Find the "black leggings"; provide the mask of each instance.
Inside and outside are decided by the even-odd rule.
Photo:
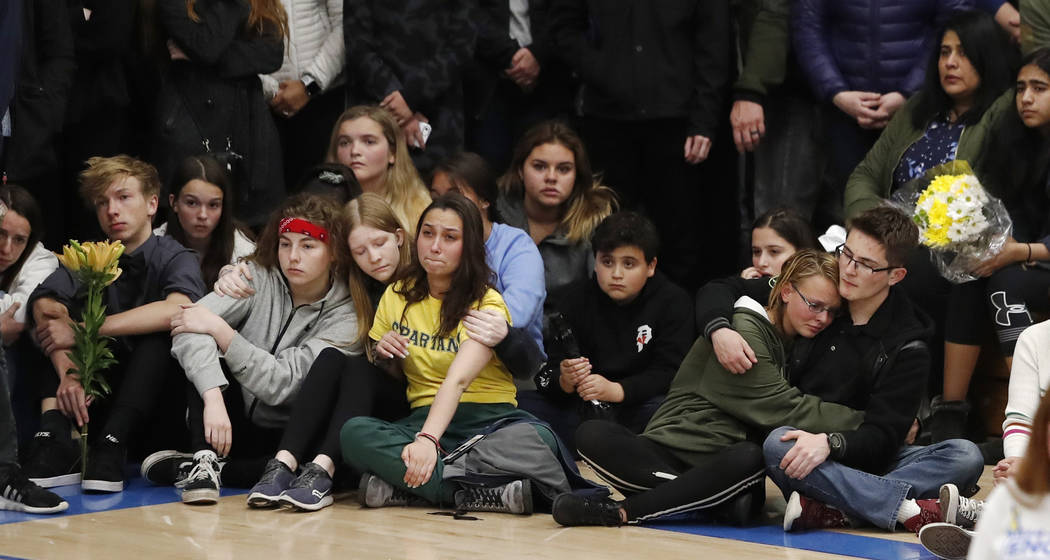
[[[185,445],[186,438],[184,417],[186,402],[182,388],[186,382],[185,374],[171,355],[171,337],[167,332],[127,337],[127,342],[119,340],[109,343],[118,363],[102,374],[113,390],[113,395],[96,401],[90,406],[91,424],[102,429],[90,429],[92,439],[96,440],[109,434],[126,445],[131,444],[135,453],[152,451],[159,448]],[[29,352],[29,361],[35,368],[40,399],[55,398],[59,383],[54,368],[40,352]]]
[[[765,469],[761,447],[753,442],[739,442],[690,464],[677,457],[667,448],[634,433],[620,424],[602,420],[591,420],[581,424],[576,433],[577,447],[583,459],[604,479],[628,497],[622,504],[629,522],[639,522],[717,507],[730,501],[744,492],[764,490]]]
[[[341,457],[339,437],[342,426],[348,419],[359,416],[371,416],[390,421],[408,416],[409,410],[406,398],[406,386],[404,380],[397,380],[368,361],[363,355],[347,356],[335,349],[327,348],[317,357],[303,382],[291,411],[290,417],[278,449],[289,451],[299,462],[319,454],[324,454],[336,461]]]
[[[1012,357],[1017,339],[1022,331],[1034,323],[1030,311],[1044,312],[1050,311],[1050,270],[1041,266],[1024,266],[1016,264],[999,270],[990,277],[987,285],[988,307],[1003,353]]]
[[[132,338],[133,350],[126,353],[117,352],[118,366],[122,374],[115,377],[120,385],[114,385],[115,393],[108,418],[100,435],[111,434],[122,441],[139,431],[145,426],[162,425],[165,433],[176,429],[182,434],[168,434],[173,437],[181,436],[177,443],[184,443],[185,425],[183,419],[186,404],[181,387],[185,382],[185,375],[178,363],[171,355],[171,336],[167,333],[153,333]],[[147,448],[161,444],[170,445],[172,440],[147,443]],[[147,435],[156,438],[156,433]]]

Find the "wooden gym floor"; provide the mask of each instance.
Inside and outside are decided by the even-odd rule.
[[[475,514],[476,522],[429,514],[435,509],[419,508],[362,509],[350,493],[337,497],[335,505],[313,514],[284,510],[253,510],[246,507],[243,492],[226,492],[217,506],[191,507],[179,503],[175,489],[152,487],[135,477],[121,495],[82,495],[78,485],[56,489],[70,502],[70,510],[57,516],[34,516],[0,511],[0,556],[15,558],[137,558],[250,558],[254,559],[403,558],[415,560],[481,558],[572,558],[576,559],[647,558],[667,559],[688,557],[750,559],[843,558],[918,559],[935,558],[920,547],[915,536],[906,532],[889,533],[879,530],[821,531],[787,534],[779,528],[785,500],[767,478],[767,524],[746,528],[732,528],[681,521],[636,527],[610,528],[563,528],[544,513],[525,517],[497,514]],[[978,497],[986,496],[992,486],[991,467],[986,467]]]

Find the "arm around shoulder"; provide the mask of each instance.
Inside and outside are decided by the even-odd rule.
[[[815,433],[836,431],[857,426],[863,417],[862,413],[839,404],[826,402],[812,395],[807,395],[789,384],[783,374],[783,350],[778,347],[777,336],[768,321],[752,313],[741,311],[734,314],[734,326],[756,353],[757,363],[743,375],[736,375],[727,371],[712,357],[709,361],[710,369],[701,380],[705,395],[722,410],[729,411],[740,420],[750,425],[768,430],[787,424]]]

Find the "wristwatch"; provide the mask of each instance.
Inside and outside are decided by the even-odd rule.
[[[830,449],[830,457],[837,458],[841,457],[845,449],[845,442],[842,433],[831,433],[827,435],[828,444]]]
[[[321,93],[321,87],[317,82],[312,76],[308,74],[304,74],[299,80],[304,84],[306,92],[309,97],[313,97],[317,94]]]

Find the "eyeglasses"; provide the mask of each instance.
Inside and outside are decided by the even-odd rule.
[[[794,290],[799,296],[813,314],[818,315],[822,313],[827,312],[830,316],[834,316],[838,311],[837,307],[831,307],[811,302],[804,296],[792,281],[791,285]]]
[[[858,271],[863,271],[870,275],[879,272],[892,270],[900,267],[896,266],[876,267],[857,259],[853,252],[843,243],[836,247],[835,253],[840,262],[840,266],[844,268],[851,263],[856,265]],[[843,257],[848,261],[844,264],[841,262]]]

